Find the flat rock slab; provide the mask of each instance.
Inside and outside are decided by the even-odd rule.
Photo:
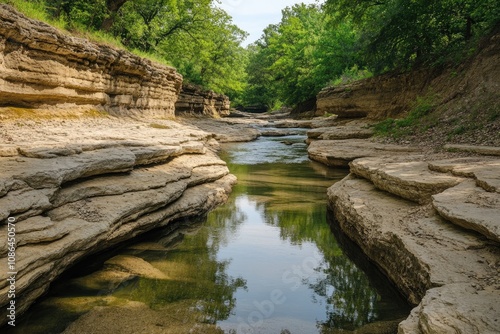
[[[445,149],[452,151],[460,151],[480,154],[485,155],[489,155],[500,156],[500,147],[486,146],[463,145],[460,144],[448,144],[444,146],[444,148]]]
[[[309,158],[329,166],[340,167],[347,167],[350,162],[358,158],[387,156],[417,154],[421,149],[414,147],[397,145],[383,144],[360,139],[350,139],[348,140],[322,140],[314,141],[309,145],[308,150]]]
[[[19,316],[40,296],[47,290],[51,282],[77,261],[155,228],[165,226],[173,221],[206,214],[209,210],[226,201],[236,178],[229,173],[226,163],[211,151],[217,147],[212,135],[192,126],[188,126],[165,120],[138,121],[107,117],[48,120],[37,123],[29,119],[2,122],[2,135],[9,139],[8,144],[0,144],[0,220],[13,216],[16,220],[17,245],[16,278],[16,312]],[[116,275],[116,283],[138,275],[153,278],[166,278],[163,274],[151,268],[146,268],[140,259],[128,259],[112,264],[124,273]],[[0,324],[5,323],[8,285],[6,271],[0,272],[0,303],[2,307]],[[7,238],[0,238],[0,265],[7,267]],[[0,235],[6,235],[7,227],[4,223],[0,228]]]
[[[308,120],[298,120],[288,119],[284,120],[270,121],[266,126],[270,127],[283,128],[316,128],[332,126],[337,123],[337,115],[327,117],[316,117],[312,119]]]
[[[232,124],[223,120],[213,119],[184,119],[183,122],[193,125],[204,131],[211,133],[216,140],[220,142],[245,142],[255,140],[262,134],[254,127],[254,123],[236,123]]]
[[[373,136],[374,132],[372,129],[367,128],[360,126],[351,126],[347,125],[345,126],[323,127],[310,130],[307,132],[308,138],[312,139],[331,140],[354,139],[363,139],[368,138]]]
[[[357,159],[350,163],[351,172],[370,180],[376,187],[406,199],[423,204],[431,201],[431,195],[439,193],[462,182],[465,179],[451,175],[430,171],[427,162],[419,161],[405,161],[401,162],[396,158],[384,158],[374,157],[368,158]]]
[[[468,229],[474,230],[497,242],[500,242],[500,194],[496,192],[488,192],[480,187],[477,187],[475,181],[471,180],[462,183],[439,194],[432,196],[432,204],[439,214],[446,219],[456,224]]]
[[[428,167],[432,170],[444,173],[451,173],[458,176],[462,176],[476,179],[477,185],[490,192],[495,192],[500,193],[500,159],[470,158],[461,158],[457,159],[449,159],[430,162]]]
[[[267,137],[277,137],[293,135],[297,135],[302,134],[302,130],[292,129],[264,129],[260,130],[262,136]]]
[[[498,333],[498,324],[500,321],[500,310],[493,305],[500,305],[500,295],[497,291],[490,289],[479,289],[469,284],[457,283],[459,284],[449,284],[442,287],[431,289],[427,292],[421,303],[412,313],[409,318],[399,325],[399,334],[432,333],[444,333],[491,334]]]
[[[432,328],[424,333],[456,333],[452,331],[433,331],[438,328],[447,328],[448,324],[457,324],[463,322],[481,329],[493,325],[498,317],[498,302],[500,298],[500,278],[498,274],[500,267],[500,249],[479,236],[441,219],[430,205],[419,205],[382,192],[367,180],[356,178],[352,175],[328,188],[329,203],[342,230],[362,248],[364,253],[373,260],[408,298],[411,303],[420,304],[413,312],[409,319],[400,326],[401,333],[420,333],[426,318],[432,317]],[[446,287],[457,284],[457,291],[442,290],[440,294],[428,295],[430,289],[437,287]],[[490,295],[486,298],[475,297],[470,307],[466,298],[469,294]],[[468,312],[469,307],[489,311],[472,313],[468,319],[461,318]],[[463,293],[460,301],[460,288]],[[485,326],[483,318],[487,318]]]

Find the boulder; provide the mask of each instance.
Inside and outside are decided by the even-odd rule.
[[[154,267],[148,262],[138,257],[129,255],[119,255],[107,260],[104,264],[108,270],[111,269],[128,273],[132,275],[137,276],[153,279],[167,279],[168,277],[165,273]]]
[[[437,211],[441,216],[449,221],[468,229],[476,231],[484,235],[490,239],[500,243],[500,194],[496,192],[487,192],[482,188],[477,186],[473,179],[462,183],[441,193],[432,196],[432,204]]]

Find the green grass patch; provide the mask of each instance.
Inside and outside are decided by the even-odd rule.
[[[111,47],[128,51],[140,57],[145,58],[157,63],[168,66],[173,66],[159,55],[143,52],[139,50],[128,50],[121,42],[118,38],[108,33],[101,31],[87,30],[84,26],[79,26],[74,24],[70,26],[63,18],[55,19],[48,14],[47,9],[43,3],[35,0],[34,1],[20,0],[0,0],[0,2],[10,5],[26,16],[32,19],[44,22],[58,29],[62,32],[86,39],[98,44],[106,45]]]
[[[356,64],[352,67],[344,70],[344,72],[339,77],[332,81],[330,83],[331,86],[336,86],[343,85],[356,81],[369,78],[373,76],[372,72],[366,69],[360,69]]]
[[[57,20],[50,17],[46,10],[45,5],[41,2],[37,1],[17,0],[0,0],[0,2],[5,3],[13,7],[17,10],[22,13],[29,18],[44,22],[61,30],[66,30],[66,22],[62,19]]]
[[[397,138],[406,135],[412,134],[414,130],[422,125],[422,120],[428,116],[434,108],[434,97],[431,95],[423,97],[417,97],[412,109],[405,118],[397,119],[389,118],[375,125],[374,126],[375,135],[380,136],[391,136]],[[432,120],[430,128],[432,124],[436,124],[438,120]]]

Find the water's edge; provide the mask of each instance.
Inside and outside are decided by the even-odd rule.
[[[346,170],[333,170],[307,160],[302,136],[289,136],[286,140],[296,142],[285,150],[279,144],[283,139],[264,138],[252,143],[226,145],[222,157],[239,180],[227,204],[211,212],[205,220],[179,222],[164,229],[147,233],[139,238],[80,263],[54,283],[50,293],[21,318],[16,333],[77,333],[93,323],[109,332],[119,332],[122,325],[133,329],[137,319],[151,332],[172,333],[194,332],[207,333],[279,333],[287,330],[291,333],[335,333],[340,330],[366,330],[373,333],[392,332],[397,328],[397,323],[409,314],[409,306],[388,281],[337,228],[326,208],[326,188],[346,175]]]

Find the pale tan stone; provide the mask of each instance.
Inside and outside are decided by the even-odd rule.
[[[437,212],[446,219],[456,224],[468,229],[474,230],[495,241],[500,242],[500,194],[496,192],[488,192],[481,188],[476,186],[475,181],[471,180],[462,183],[441,193],[432,196],[432,203]]]

